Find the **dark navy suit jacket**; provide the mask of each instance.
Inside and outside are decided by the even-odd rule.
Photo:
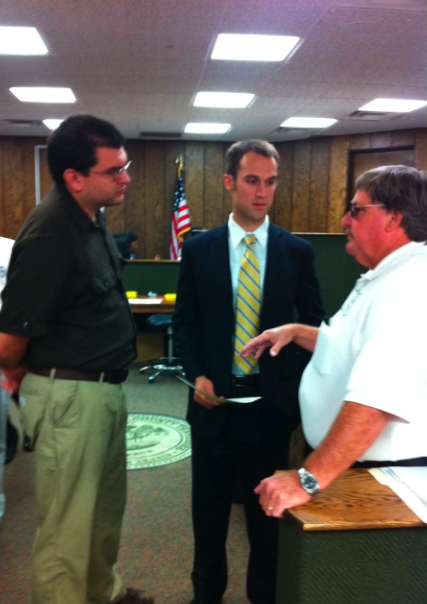
[[[183,247],[175,313],[173,319],[173,334],[176,353],[180,356],[188,379],[193,382],[199,376],[204,375],[212,380],[217,396],[230,397],[235,321],[232,292],[227,224],[187,240]],[[311,244],[270,223],[269,227],[265,277],[263,286],[260,331],[297,321],[305,324],[319,326],[324,314],[313,262],[314,258]],[[271,357],[267,350],[259,361],[261,388],[263,399],[260,414],[253,415],[253,422],[276,423],[277,417],[299,419],[298,388],[303,370],[308,360],[307,354],[293,343],[282,349],[277,357]],[[209,438],[215,436],[224,424],[230,411],[230,405],[225,405],[208,410],[193,401],[193,391],[190,391],[187,420],[197,430]],[[256,404],[238,406],[255,409]]]

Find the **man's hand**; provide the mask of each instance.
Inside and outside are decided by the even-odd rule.
[[[269,347],[271,347],[270,354],[272,356],[276,356],[282,347],[290,343],[293,340],[295,324],[288,324],[280,327],[270,329],[265,331],[261,334],[248,342],[242,349],[240,353],[244,358],[248,358],[251,354],[256,352],[255,358],[259,359],[263,352]]]
[[[282,517],[284,510],[300,505],[305,504],[313,498],[301,487],[299,476],[296,471],[287,471],[272,476],[261,481],[261,482],[255,490],[255,493],[260,495],[260,504],[267,516],[271,516],[279,518]]]
[[[13,369],[18,367],[22,364],[24,355],[29,341],[28,337],[12,335],[4,333],[0,333],[0,367]]]
[[[213,383],[207,377],[203,376],[198,376],[195,381],[195,386],[196,388],[213,396],[216,396]],[[207,409],[211,409],[218,406],[221,406],[223,403],[212,401],[208,399],[197,391],[194,391],[194,398],[195,402],[203,406]]]
[[[1,383],[1,387],[5,390],[11,394],[17,394],[22,380],[26,372],[26,368],[24,364],[22,364],[17,367],[13,369],[7,368],[0,368],[4,375],[4,378]]]
[[[255,338],[249,341],[242,349],[240,353],[244,358],[247,358],[256,351],[255,358],[259,358],[268,347],[271,347],[270,352],[270,356],[276,356],[283,347],[292,342],[293,342],[310,352],[314,351],[318,333],[318,328],[300,324],[288,324],[267,330]]]

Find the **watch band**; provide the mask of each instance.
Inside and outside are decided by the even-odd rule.
[[[308,494],[313,495],[320,491],[320,487],[318,482],[314,475],[309,472],[303,467],[298,470],[301,486]]]

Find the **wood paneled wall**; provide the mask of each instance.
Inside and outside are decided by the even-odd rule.
[[[129,140],[126,144],[128,155],[133,162],[130,173],[132,179],[123,206],[107,209],[107,219],[112,233],[133,232],[139,237],[138,258],[153,258],[157,253],[168,259],[171,217],[177,172],[175,160],[180,153],[184,155],[186,180],[185,189],[193,226],[212,228],[225,222],[231,210],[231,198],[223,188],[224,156],[229,144],[218,142],[186,142]],[[417,168],[427,170],[427,129],[419,129],[334,137],[312,138],[300,141],[276,143],[281,162],[276,196],[271,218],[276,224],[294,232],[341,233],[340,222],[345,211],[347,183],[348,157],[349,150],[415,145],[415,164]],[[0,137],[0,235],[15,238],[24,220],[35,204],[34,147],[45,143],[44,138]],[[50,185],[46,169],[42,163],[42,196]]]
[[[0,137],[0,236],[14,239],[19,231],[24,221],[35,205],[35,145],[44,144],[43,138]]]

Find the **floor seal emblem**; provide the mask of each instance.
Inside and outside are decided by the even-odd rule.
[[[175,417],[162,415],[139,413],[129,413],[126,431],[127,455],[127,470],[140,469],[168,465],[182,460],[191,456],[191,446],[190,427],[185,420]]]

